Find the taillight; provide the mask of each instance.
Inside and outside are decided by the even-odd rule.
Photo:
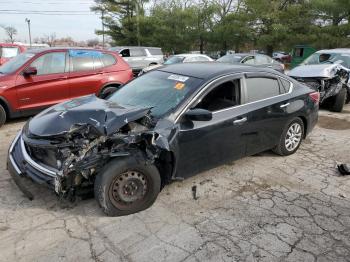
[[[312,92],[314,93],[310,93],[309,96],[315,104],[319,104],[320,100],[320,93],[318,92]]]

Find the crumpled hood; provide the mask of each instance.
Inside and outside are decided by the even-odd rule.
[[[115,133],[120,128],[128,123],[139,119],[147,115],[150,110],[149,108],[144,108],[132,107],[128,108],[122,107],[115,103],[107,100],[100,99],[93,95],[89,96],[86,96],[62,103],[49,108],[37,115],[29,121],[27,128],[28,132],[33,135],[43,137],[62,135],[70,132],[75,127],[85,125],[90,125],[94,127],[103,135],[109,135]]]
[[[347,70],[345,71],[350,71],[350,70],[339,64],[317,64],[315,65],[302,65],[295,68],[291,70],[288,74],[289,76],[294,77],[301,77],[306,78],[310,77],[331,78],[335,76],[336,72],[340,69]]]

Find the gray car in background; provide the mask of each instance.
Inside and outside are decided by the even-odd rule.
[[[284,73],[285,67],[283,64],[277,61],[266,55],[261,54],[249,53],[236,53],[234,54],[228,54],[218,59],[217,62],[227,63],[234,64],[242,64],[259,67],[265,68],[269,68],[273,69],[282,73]]]
[[[135,74],[138,74],[142,69],[151,65],[161,64],[164,62],[163,53],[161,48],[155,47],[149,47],[127,46],[115,46],[117,47],[112,47],[108,50],[114,51],[119,53],[130,66]]]

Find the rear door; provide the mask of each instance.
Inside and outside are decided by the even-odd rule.
[[[57,51],[44,54],[35,59],[29,66],[37,68],[37,75],[25,76],[21,73],[17,76],[16,85],[19,107],[23,110],[27,110],[49,106],[66,100],[69,98],[68,77],[67,57],[67,53],[63,51]]]
[[[69,53],[70,68],[69,79],[69,96],[72,98],[96,93],[97,94],[99,90],[103,83],[103,69],[101,65],[100,57],[102,57],[103,53],[99,51],[91,50],[70,50]]]
[[[243,97],[244,107],[249,107],[248,120],[246,124],[247,144],[247,154],[250,155],[270,149],[277,145],[283,130],[289,119],[288,109],[290,97],[289,90],[282,85],[279,77],[272,74],[271,75],[255,73],[246,74],[243,92]]]

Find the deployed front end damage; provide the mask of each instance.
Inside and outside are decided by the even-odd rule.
[[[299,81],[307,85],[313,89],[320,92],[320,104],[327,104],[330,108],[334,108],[336,112],[337,111],[341,111],[343,105],[347,94],[350,98],[350,81],[349,83],[350,70],[339,64],[319,64],[315,65],[304,65],[297,67],[290,71],[289,75]]]
[[[99,172],[111,159],[133,155],[141,161],[148,161],[153,164],[158,161],[163,151],[170,150],[166,139],[154,129],[155,124],[151,116],[149,108],[125,108],[113,103],[90,96],[81,98],[56,106],[45,111],[35,117],[26,124],[20,134],[16,138],[10,148],[8,164],[8,169],[20,185],[17,177],[26,176],[38,183],[49,185],[59,196],[72,196],[81,191],[89,191],[94,183],[95,177]],[[23,186],[19,185],[23,192]]]

